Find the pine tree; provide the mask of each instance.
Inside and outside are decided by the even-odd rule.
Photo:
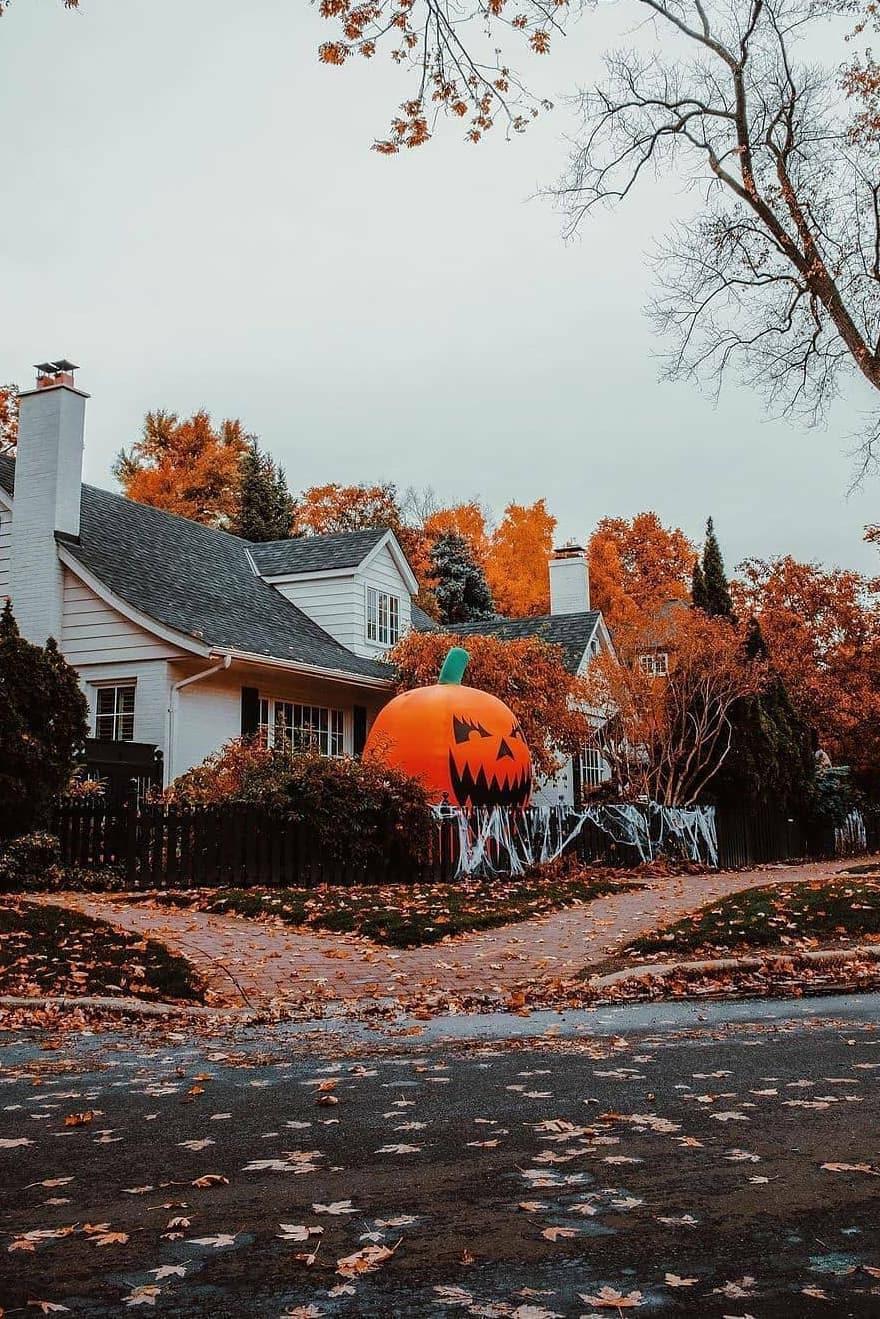
[[[710,517],[707,522],[701,569],[705,594],[705,603],[698,606],[708,615],[733,618],[733,607],[722,555],[714,529],[713,519]]]
[[[809,725],[792,707],[784,682],[777,672],[771,672],[770,680],[762,694],[736,702],[731,715],[731,748],[710,788],[720,804],[748,807],[766,803],[787,812],[804,814],[810,805],[815,785],[815,737]],[[748,662],[768,662],[770,655],[758,621],[752,618],[742,647]]]
[[[44,647],[34,646],[21,637],[8,600],[0,617],[0,839],[28,831],[47,822],[53,798],[65,787],[72,769],[75,749],[85,740],[88,731],[86,703],[74,670],[65,662],[52,638]]]
[[[241,463],[241,480],[238,511],[230,529],[236,534],[252,542],[263,542],[289,538],[295,512],[295,503],[288,489],[283,468],[277,466],[270,455],[262,451],[255,437],[250,441]]]
[[[490,618],[495,615],[494,601],[483,572],[465,539],[454,533],[447,533],[435,542],[430,555],[432,576],[436,580],[435,595],[443,623],[450,624],[467,622]]]

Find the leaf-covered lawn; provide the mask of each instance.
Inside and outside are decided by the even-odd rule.
[[[775,947],[791,948],[879,941],[880,937],[880,874],[873,878],[849,875],[812,882],[805,882],[754,889],[716,902],[660,931],[634,941],[623,954],[714,956],[744,949]]]
[[[202,1000],[203,990],[188,963],[157,941],[123,933],[106,923],[61,907],[6,900],[0,907],[0,993],[19,996],[60,995],[120,995],[159,1000]]]
[[[342,933],[354,932],[382,944],[403,948],[435,943],[449,935],[486,929],[524,920],[539,914],[584,903],[611,892],[640,885],[579,870],[565,874],[555,873],[514,878],[505,876],[436,885],[412,885],[267,889],[232,888],[163,894],[159,899],[173,905],[190,906],[209,912],[229,912],[248,917],[273,916],[295,926]]]

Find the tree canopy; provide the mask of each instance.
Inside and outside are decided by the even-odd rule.
[[[430,556],[433,588],[442,624],[452,624],[470,622],[492,617],[496,612],[493,599],[481,567],[477,562],[468,543],[462,536],[449,532],[435,540]]]
[[[241,463],[238,505],[230,529],[236,534],[253,542],[263,542],[288,538],[291,534],[295,516],[296,505],[287,487],[284,469],[276,465],[271,456],[263,451],[255,438],[251,439]]]
[[[681,529],[664,527],[655,511],[645,511],[628,520],[623,518],[602,518],[590,538],[588,550],[592,606],[602,611],[612,632],[625,631],[637,625],[640,619],[661,616],[671,601],[689,601],[691,574],[696,555],[694,546]]]

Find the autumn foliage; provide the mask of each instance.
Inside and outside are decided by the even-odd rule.
[[[590,538],[588,551],[592,607],[601,610],[612,633],[637,627],[641,619],[658,615],[670,601],[689,601],[693,566],[696,556],[695,547],[680,529],[664,527],[654,511],[646,511],[629,520],[622,518],[603,518]]]
[[[556,521],[547,509],[545,499],[539,499],[530,505],[508,504],[502,520],[492,537],[485,565],[486,577],[500,614],[511,616],[541,615],[549,612],[549,584],[548,567]]]
[[[564,664],[561,648],[536,637],[505,642],[494,636],[469,635],[461,640],[452,632],[410,633],[393,649],[390,658],[397,670],[397,689],[401,691],[435,683],[450,647],[462,643],[470,655],[466,684],[491,693],[508,705],[520,723],[537,772],[549,775],[560,767],[559,754],[574,754],[585,744],[590,726],[583,705],[586,693],[584,680],[569,673]]]
[[[877,775],[880,764],[880,579],[869,579],[854,571],[799,562],[788,556],[771,560],[749,559],[739,566],[740,580],[732,582],[735,604],[741,615],[752,613],[758,618],[774,666],[782,677],[794,707],[816,728],[821,746],[837,764],[850,764],[858,773]]]
[[[113,471],[128,497],[210,526],[228,527],[238,513],[242,466],[253,438],[245,432],[240,420],[226,419],[215,428],[207,411],[200,410],[182,421],[176,413],[159,410],[147,414],[140,439],[117,456]]]
[[[739,699],[760,693],[766,681],[766,665],[745,659],[743,631],[727,619],[708,617],[699,611],[683,608],[669,611],[663,625],[662,644],[668,657],[669,677],[653,677],[639,662],[641,655],[653,652],[662,641],[655,624],[638,623],[617,636],[619,662],[604,652],[591,663],[586,683],[590,705],[607,716],[607,722],[592,732],[591,739],[611,767],[612,790],[625,798],[646,797],[664,804],[684,806],[701,798],[731,749],[732,712]]]
[[[12,384],[0,385],[0,453],[14,453],[17,441],[18,429],[18,390],[16,385]]]

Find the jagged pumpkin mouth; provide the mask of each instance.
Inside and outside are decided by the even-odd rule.
[[[449,774],[454,797],[460,806],[478,809],[502,806],[513,809],[525,809],[531,794],[532,778],[530,767],[521,767],[518,771],[506,761],[489,777],[482,765],[475,773],[466,762],[459,770],[453,755],[450,751],[449,758]]]

